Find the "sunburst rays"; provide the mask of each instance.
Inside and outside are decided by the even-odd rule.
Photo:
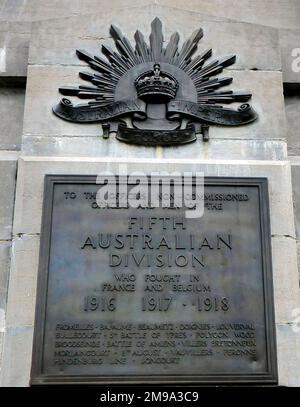
[[[197,91],[197,102],[202,105],[229,104],[235,102],[246,102],[251,98],[251,94],[246,92],[236,92],[229,90],[219,91],[219,89],[230,84],[234,80],[230,77],[214,77],[223,72],[224,68],[234,65],[237,58],[233,55],[210,61],[212,54],[212,49],[205,50],[194,58],[199,42],[203,36],[203,30],[200,28],[192,33],[179,50],[179,36],[177,32],[171,35],[170,40],[165,48],[161,21],[156,17],[151,24],[151,32],[148,46],[141,31],[136,31],[134,35],[135,43],[135,48],[116,26],[112,25],[110,29],[110,33],[115,43],[116,51],[103,44],[101,50],[105,59],[98,56],[94,56],[82,50],[76,50],[78,58],[86,62],[96,73],[83,71],[79,73],[80,78],[90,83],[87,87],[82,85],[75,87],[71,86],[59,88],[60,93],[67,96],[76,96],[82,99],[93,99],[86,104],[92,107],[105,106],[111,104],[114,100],[115,89],[122,76],[135,66],[149,62],[158,63],[165,62],[180,68],[189,75],[193,82]]]

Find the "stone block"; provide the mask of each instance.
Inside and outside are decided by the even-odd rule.
[[[31,356],[31,347],[33,331],[35,305],[36,285],[39,245],[39,238],[36,236],[21,236],[14,239],[12,247],[11,258],[11,271],[5,323],[3,330],[3,335],[5,332],[5,339],[3,343],[2,366],[2,376],[0,379],[0,386],[28,386],[29,382]],[[0,341],[3,340],[3,336]]]
[[[295,156],[300,155],[300,95],[286,95],[284,99],[285,105],[286,116],[287,130],[287,137],[288,151],[289,155]],[[300,71],[299,73],[299,83],[300,81]]]
[[[2,353],[3,343],[6,325],[6,307],[8,284],[10,264],[10,256],[11,242],[7,241],[0,241],[0,374],[1,372],[1,367]]]
[[[39,249],[39,236],[41,221],[44,174],[98,174],[106,170],[117,172],[119,163],[128,164],[128,171],[148,170],[147,172],[163,170],[171,172],[176,171],[201,171],[208,176],[269,177],[272,238],[275,308],[276,314],[280,384],[297,385],[297,368],[299,374],[299,360],[290,353],[300,344],[295,342],[295,334],[290,330],[293,321],[291,313],[293,309],[300,307],[299,295],[297,291],[296,244],[293,233],[292,208],[290,166],[287,162],[265,161],[231,161],[222,160],[216,161],[151,159],[145,160],[140,159],[130,160],[119,158],[50,158],[26,157],[20,160],[17,193],[16,211],[10,280],[10,290],[8,299],[7,318],[3,358],[3,370],[6,374],[2,378],[2,384],[18,386],[28,385],[30,372],[36,283]],[[18,313],[18,309],[22,309],[22,313]]]
[[[0,332],[0,377],[1,379],[2,365],[2,354],[3,350],[4,336],[4,331]],[[0,381],[0,385],[1,387],[1,383]]]
[[[0,333],[3,325],[1,324],[2,316],[1,312],[3,311],[3,314],[5,314],[6,304],[6,300],[8,285],[9,272],[10,264],[10,258],[11,242],[7,241],[0,241]]]
[[[3,343],[4,337],[4,333],[2,332],[0,332],[0,376],[1,374],[1,365],[2,353]]]
[[[298,269],[299,277],[298,275],[299,281],[299,287],[300,285],[300,241],[297,241],[297,255],[298,265]]]
[[[0,380],[0,387],[27,387],[30,383],[30,376],[32,353],[33,326],[20,326],[18,327],[11,327],[7,329],[4,340],[2,359],[2,364]]]
[[[227,70],[226,74],[232,75],[234,79],[232,85],[228,86],[235,90],[247,90],[253,95],[250,103],[258,114],[258,119],[249,125],[234,127],[211,126],[211,137],[220,138],[267,139],[277,139],[286,140],[286,125],[283,95],[282,80],[282,74],[278,72],[246,71],[231,71]]]
[[[133,42],[133,35],[137,28],[142,31],[147,39],[150,29],[150,22],[158,15],[162,21],[165,40],[168,40],[173,32],[178,30],[183,42],[193,31],[201,26],[204,31],[204,35],[199,44],[199,50],[213,47],[213,56],[218,57],[226,55],[237,54],[237,61],[233,69],[281,70],[280,52],[278,46],[278,34],[276,29],[244,23],[230,21],[221,17],[210,16],[201,12],[192,12],[175,8],[156,5],[141,5],[134,7],[130,2],[130,7],[118,10],[111,8],[104,13],[100,12],[87,16],[36,22],[33,24],[30,48],[29,64],[48,65],[58,64],[71,65],[85,65],[76,57],[75,49],[85,49],[94,54],[100,53],[100,45],[104,43],[112,46],[113,41],[109,37],[109,27],[111,23],[117,25],[129,39]],[[130,17],[134,14],[139,15],[138,21]]]
[[[22,132],[23,124],[23,118],[25,98],[25,89],[22,88],[0,87],[0,113],[1,117],[0,128],[0,150],[19,150],[21,145]]]
[[[300,12],[297,0],[290,0],[284,5],[276,0],[252,3],[246,0],[247,6],[237,6],[235,0],[231,1],[232,7],[228,8],[219,3],[206,1],[183,3],[180,10],[167,0],[160,0],[159,4],[151,4],[151,1],[145,1],[141,8],[141,2],[114,1],[114,8],[102,2],[91,2],[81,5],[72,3],[72,11],[67,0],[59,4],[34,4],[35,0],[25,5],[13,4],[8,7],[7,1],[0,13],[0,18],[3,22],[0,36],[0,76],[26,76],[26,72],[30,34],[30,21],[43,20],[34,24],[34,31],[38,30],[37,35],[32,34],[32,59],[37,63],[58,63],[67,57],[72,64],[80,63],[75,56],[74,47],[86,46],[90,50],[97,49],[99,40],[108,40],[108,31],[106,25],[94,23],[97,19],[105,17],[107,21],[115,22],[118,18],[121,26],[126,20],[126,29],[130,23],[128,16],[132,8],[139,8],[140,22],[144,13],[162,15],[169,24],[175,24],[177,29],[179,19],[183,20],[181,26],[191,27],[185,21],[197,16],[197,21],[202,18],[205,31],[211,35],[222,38],[223,42],[218,49],[218,43],[212,38],[208,41],[208,45],[212,45],[217,53],[224,52],[235,53],[239,50],[238,62],[236,67],[242,67],[260,69],[269,69],[272,62],[272,69],[280,69],[280,57],[278,47],[278,33],[271,26],[281,28],[279,32],[279,39],[283,68],[282,66],[284,82],[299,82],[298,72],[293,72],[291,66],[293,58],[291,53],[293,48],[298,48],[300,27],[298,16]],[[230,30],[226,30],[226,25],[236,19]],[[174,21],[170,21],[170,15],[175,16]],[[246,12],[249,8],[253,9],[251,13]],[[103,27],[101,34],[98,27]],[[272,7],[271,19],[269,11]],[[205,37],[202,45],[206,45]],[[57,12],[58,6],[60,11],[58,16]],[[46,21],[53,18],[57,20]]]
[[[178,22],[182,21],[181,26],[186,26],[189,30],[191,18],[203,19],[204,29],[211,35],[222,38],[223,42],[219,48],[213,37],[209,40],[215,48],[217,53],[225,51],[231,53],[239,52],[238,62],[236,66],[260,69],[270,69],[271,62],[273,69],[280,69],[280,57],[277,44],[278,36],[277,32],[270,27],[280,28],[280,40],[284,79],[285,82],[299,82],[299,75],[291,70],[292,57],[291,50],[299,45],[299,18],[300,10],[297,0],[290,0],[283,4],[275,0],[263,1],[265,2],[244,0],[245,5],[236,4],[235,0],[231,1],[231,7],[226,6],[218,0],[212,2],[205,0],[186,3],[181,0],[175,3],[168,0],[160,0],[156,3],[146,0],[137,2],[116,0],[113,7],[102,1],[72,2],[71,11],[68,1],[48,4],[34,0],[29,3],[23,4],[6,1],[0,12],[1,27],[0,36],[0,76],[26,76],[31,21],[39,21],[33,26],[39,31],[38,35],[32,35],[32,58],[36,60],[37,64],[47,61],[52,64],[56,58],[61,59],[67,58],[73,63],[77,63],[73,49],[82,45],[96,49],[98,40],[109,39],[106,25],[94,23],[96,20],[105,16],[105,20],[115,22],[119,20],[121,26],[126,20],[126,29],[130,24],[128,17],[132,8],[137,10],[142,21],[143,13],[153,14],[165,16],[165,20],[172,24],[170,16],[174,16],[173,21],[177,28]],[[228,33],[226,27],[231,20],[236,20]],[[101,34],[98,27],[103,27]],[[206,46],[206,38],[202,44]],[[50,44],[45,46],[44,41]],[[273,13],[268,13],[271,8]]]
[[[244,159],[249,160],[283,160],[287,159],[287,150],[285,141],[275,140],[265,140],[211,139],[208,143],[204,143],[199,133],[198,139],[195,143],[183,145],[177,147],[171,146],[167,148],[156,147],[158,148],[127,145],[118,141],[114,135],[110,136],[109,140],[103,140],[102,137],[55,137],[23,136],[22,153],[31,156],[41,156],[39,155],[62,157],[72,156],[81,157],[118,157],[122,148],[122,156],[128,158],[133,158],[141,156],[149,158],[159,158],[204,159],[221,159],[240,160]],[[230,143],[230,147],[228,149],[228,143]]]
[[[30,22],[1,21],[0,36],[0,77],[26,77],[27,73],[28,54],[30,34]]]
[[[300,56],[300,29],[285,29],[283,30],[279,30],[279,42],[281,51],[281,55],[283,76],[283,81],[289,83],[300,83],[300,62],[299,58]]]
[[[300,192],[299,188],[300,182],[300,161],[296,163],[293,160],[292,165],[292,177],[293,195],[294,211],[295,225],[297,240],[300,240]]]
[[[256,24],[261,24],[267,26],[271,26],[279,28],[300,28],[300,5],[298,0],[289,0],[285,1],[279,0],[225,0],[191,0],[187,2],[184,0],[157,0],[157,4],[175,7],[182,9],[191,10],[197,12],[203,12],[217,16],[224,17]]]
[[[68,86],[84,84],[84,81],[78,78],[79,67],[69,66],[59,66],[29,66],[24,117],[24,126],[23,130],[24,136],[55,137],[100,137],[102,128],[97,123],[91,124],[81,124],[64,121],[54,115],[51,108],[58,103],[62,96],[57,92],[60,86]],[[253,94],[252,105],[259,115],[258,120],[248,125],[235,127],[210,126],[210,138],[225,139],[245,139],[258,140],[273,139],[285,140],[285,115],[282,90],[282,77],[280,72],[246,71],[235,71],[226,71],[223,76],[232,75],[234,80],[230,88],[237,90],[248,90]],[[76,104],[80,103],[76,97],[69,97]],[[105,140],[100,142],[105,149],[108,144]],[[137,155],[142,158],[143,151]],[[194,150],[194,146],[190,145],[189,149]]]
[[[0,150],[0,188],[1,192],[0,199],[0,240],[7,240],[11,239],[12,222],[14,201],[15,184],[16,172],[16,156],[14,156],[12,160],[12,155],[3,151],[2,155]]]
[[[2,0],[1,3],[0,19],[4,21],[28,21],[43,20],[73,16],[78,16],[96,13],[105,13],[119,9],[139,5],[157,4],[163,6],[167,6],[210,14],[221,17],[225,17],[246,22],[281,28],[300,28],[299,20],[300,12],[299,2],[295,0],[227,0],[193,0],[187,2],[183,0],[120,0],[114,0],[108,3],[106,0],[73,0],[70,7],[70,0],[54,0],[50,2],[42,2],[39,0],[24,1],[20,0]]]
[[[101,125],[98,125],[98,129],[99,133],[98,137],[89,136],[83,137],[78,136],[74,137],[70,136],[54,137],[24,136],[23,139],[22,152],[27,155],[45,156],[82,157],[120,157],[120,142],[116,140],[115,135],[111,135],[109,140],[104,140],[100,135],[102,131],[101,129]],[[155,158],[157,155],[157,149],[154,147],[150,147],[136,146],[122,143],[122,157],[133,158],[139,156],[150,158]],[[278,142],[273,151],[273,157],[285,157],[285,145]]]
[[[300,360],[300,337],[299,332],[294,332],[292,324],[276,324],[277,348],[277,357],[278,365],[279,381],[279,385],[285,386],[296,387],[300,387],[300,372],[299,368]]]
[[[203,171],[206,176],[264,177],[269,178],[269,187],[272,235],[278,235],[295,237],[295,233],[293,217],[291,184],[289,163],[273,161],[254,161],[222,160],[208,161],[176,159],[141,159],[137,158],[128,160],[124,157],[108,158],[92,158],[84,157],[80,158],[62,157],[51,158],[23,157],[19,162],[19,166],[15,216],[14,223],[14,235],[21,233],[30,234],[40,233],[44,174],[99,174],[105,171],[114,171],[118,173],[120,163],[127,164],[128,171],[144,171],[149,172],[162,170],[171,172],[176,171]]]
[[[230,7],[222,0],[171,0],[114,0],[111,4],[104,0],[54,0],[50,2],[9,0],[0,0],[0,77],[25,77],[27,73],[28,45],[31,21],[37,21],[33,25],[23,138],[23,156],[20,160],[12,248],[10,243],[13,212],[16,163],[16,154],[0,151],[0,187],[2,192],[0,202],[0,358],[3,343],[2,365],[0,383],[4,386],[29,386],[32,348],[44,183],[44,174],[79,174],[96,175],[105,171],[118,172],[120,163],[128,165],[128,171],[201,171],[208,176],[268,177],[269,186],[275,307],[278,350],[279,385],[300,386],[300,339],[293,329],[293,310],[300,308],[296,247],[300,251],[300,197],[298,193],[300,160],[293,160],[292,177],[290,164],[286,160],[286,128],[278,34],[278,30],[265,25],[286,28],[280,32],[280,45],[282,49],[284,81],[289,82],[300,81],[289,72],[291,47],[299,47],[300,7],[298,0],[281,1],[277,0],[230,0]],[[179,27],[182,42],[200,24],[206,32],[199,48],[213,47],[214,56],[238,53],[236,65],[225,71],[224,76],[233,75],[234,81],[230,88],[248,90],[253,94],[252,104],[259,115],[259,120],[250,125],[236,128],[211,127],[209,144],[201,141],[178,148],[146,148],[121,144],[113,136],[108,140],[102,140],[100,124],[82,125],[62,121],[52,114],[51,106],[59,102],[58,86],[86,84],[77,77],[80,70],[90,70],[74,55],[77,47],[97,54],[101,43],[113,44],[108,32],[110,23],[116,23],[131,40],[137,27],[148,36],[150,28],[149,22],[157,15],[163,20],[166,40]],[[0,127],[0,149],[19,149],[22,122],[24,90],[0,88],[0,112],[3,118]],[[289,146],[293,154],[299,154],[297,111],[299,106],[299,97],[286,97],[286,109],[289,127]],[[12,257],[8,301],[6,310],[6,294],[11,253]],[[296,240],[293,216],[292,184],[294,188],[294,202],[298,245]]]
[[[108,2],[105,0],[70,0],[52,0],[51,2],[38,0],[32,0],[28,1],[20,0],[0,0],[0,20],[16,21],[31,21],[52,19],[59,18],[97,13],[105,13],[113,8],[115,11],[119,8],[125,8],[140,4],[150,4],[154,0],[113,0],[112,2]]]

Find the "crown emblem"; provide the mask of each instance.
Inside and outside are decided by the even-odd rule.
[[[161,71],[159,64],[154,64],[153,71],[149,71],[145,72],[136,78],[135,82],[135,86],[137,90],[137,96],[145,101],[149,102],[152,101],[167,102],[174,98],[175,98],[177,90],[179,85],[177,80],[171,75],[167,73]]]

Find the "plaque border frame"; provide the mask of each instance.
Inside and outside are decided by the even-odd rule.
[[[34,329],[30,385],[73,384],[104,385],[113,384],[117,385],[124,384],[140,385],[145,384],[155,384],[170,385],[174,384],[195,385],[278,385],[277,354],[273,286],[271,238],[268,184],[268,177],[206,177],[203,185],[238,186],[257,186],[259,190],[259,198],[260,228],[262,263],[264,310],[266,333],[265,337],[268,369],[265,373],[233,374],[229,373],[215,374],[198,374],[182,375],[178,374],[170,375],[103,375],[99,376],[93,375],[47,375],[42,372],[42,364],[45,314],[47,303],[47,290],[51,241],[51,233],[54,190],[55,184],[86,183],[95,184],[97,176],[93,175],[54,175],[46,174],[44,178],[44,189],[38,274],[37,285]]]

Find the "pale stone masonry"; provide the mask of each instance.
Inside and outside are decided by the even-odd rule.
[[[135,169],[155,170],[162,166],[167,170],[200,170],[211,176],[261,176],[269,178],[270,192],[274,286],[279,377],[279,385],[300,386],[300,333],[294,332],[292,311],[300,307],[299,277],[297,273],[297,250],[300,256],[300,64],[295,63],[296,54],[300,57],[300,2],[296,0],[152,0],[62,0],[58,1],[30,0],[24,1],[0,0],[0,277],[0,386],[29,386],[30,375],[42,202],[43,178],[45,174],[91,174],[116,167],[120,161]],[[108,142],[101,138],[101,126],[94,124],[86,126],[64,122],[53,115],[50,108],[61,98],[57,90],[60,85],[78,85],[78,72],[85,64],[76,57],[75,48],[82,48],[94,53],[98,52],[100,43],[113,44],[107,31],[111,23],[117,24],[130,39],[137,28],[148,34],[151,20],[157,16],[162,20],[167,39],[177,29],[183,39],[199,26],[205,30],[200,46],[204,48],[212,46],[214,56],[237,54],[237,62],[227,74],[234,77],[233,88],[250,90],[253,94],[252,104],[261,119],[248,126],[230,129],[211,127],[211,142],[168,148],[140,147],[125,145],[112,138]]]

